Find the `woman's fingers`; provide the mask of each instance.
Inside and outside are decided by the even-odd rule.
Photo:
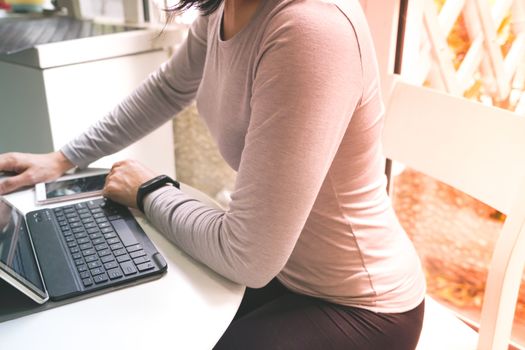
[[[0,194],[9,193],[23,187],[32,185],[38,182],[50,181],[59,177],[66,171],[74,166],[60,151],[46,154],[34,154],[10,152],[11,153],[0,154],[0,171],[11,171],[19,174],[0,181]]]
[[[0,194],[4,194],[9,193],[17,189],[27,186],[33,185],[35,182],[35,177],[30,174],[26,171],[18,175],[4,179],[5,180],[0,180]]]
[[[23,169],[22,161],[23,157],[23,154],[12,152],[8,153],[0,154],[0,171],[20,172],[21,168]]]

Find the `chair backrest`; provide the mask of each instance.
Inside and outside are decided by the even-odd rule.
[[[486,285],[479,334],[478,349],[506,349],[510,338],[515,308],[525,261],[525,117],[508,111],[422,87],[406,83],[394,76],[387,104],[383,143],[385,156],[452,186],[506,214],[507,218],[493,253]]]

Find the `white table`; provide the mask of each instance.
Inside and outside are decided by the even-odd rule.
[[[167,273],[159,279],[108,293],[0,323],[0,349],[87,349],[91,350],[112,349],[211,349],[226,329],[235,314],[244,293],[244,287],[225,279],[183,253],[163,237],[142,218],[136,218],[168,263]],[[34,208],[34,190],[27,190],[5,196],[9,201],[25,212]],[[183,185],[182,189],[207,202],[212,201],[199,191]],[[7,316],[0,309],[0,318]]]

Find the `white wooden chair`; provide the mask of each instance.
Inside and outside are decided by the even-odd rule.
[[[504,213],[507,217],[495,247],[490,265],[478,334],[455,316],[453,312],[427,296],[425,318],[418,349],[462,350],[473,349],[508,349],[515,308],[525,261],[525,117],[505,110],[486,106],[479,103],[403,82],[398,77],[394,77],[386,111],[386,119],[383,138],[385,156],[452,186]]]

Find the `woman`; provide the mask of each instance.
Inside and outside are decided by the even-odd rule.
[[[384,160],[381,154],[380,136],[383,122],[383,112],[375,56],[369,31],[358,0],[224,0],[183,0],[180,9],[195,5],[206,13],[195,21],[185,42],[176,54],[105,118],[56,153],[45,155],[6,154],[0,157],[0,170],[12,170],[21,174],[1,184],[0,192],[7,192],[23,185],[54,178],[73,166],[84,167],[101,156],[115,152],[148,133],[180,111],[194,99],[224,158],[238,173],[228,212],[213,209],[192,199],[175,187],[165,186],[146,195],[141,203],[148,218],[165,236],[189,254],[229,279],[248,286],[244,299],[234,320],[217,345],[216,349],[413,349],[417,343],[423,317],[425,284],[419,260],[412,245],[398,222],[385,191]],[[157,175],[132,160],[113,165],[104,190],[106,197],[135,208],[138,187]]]

